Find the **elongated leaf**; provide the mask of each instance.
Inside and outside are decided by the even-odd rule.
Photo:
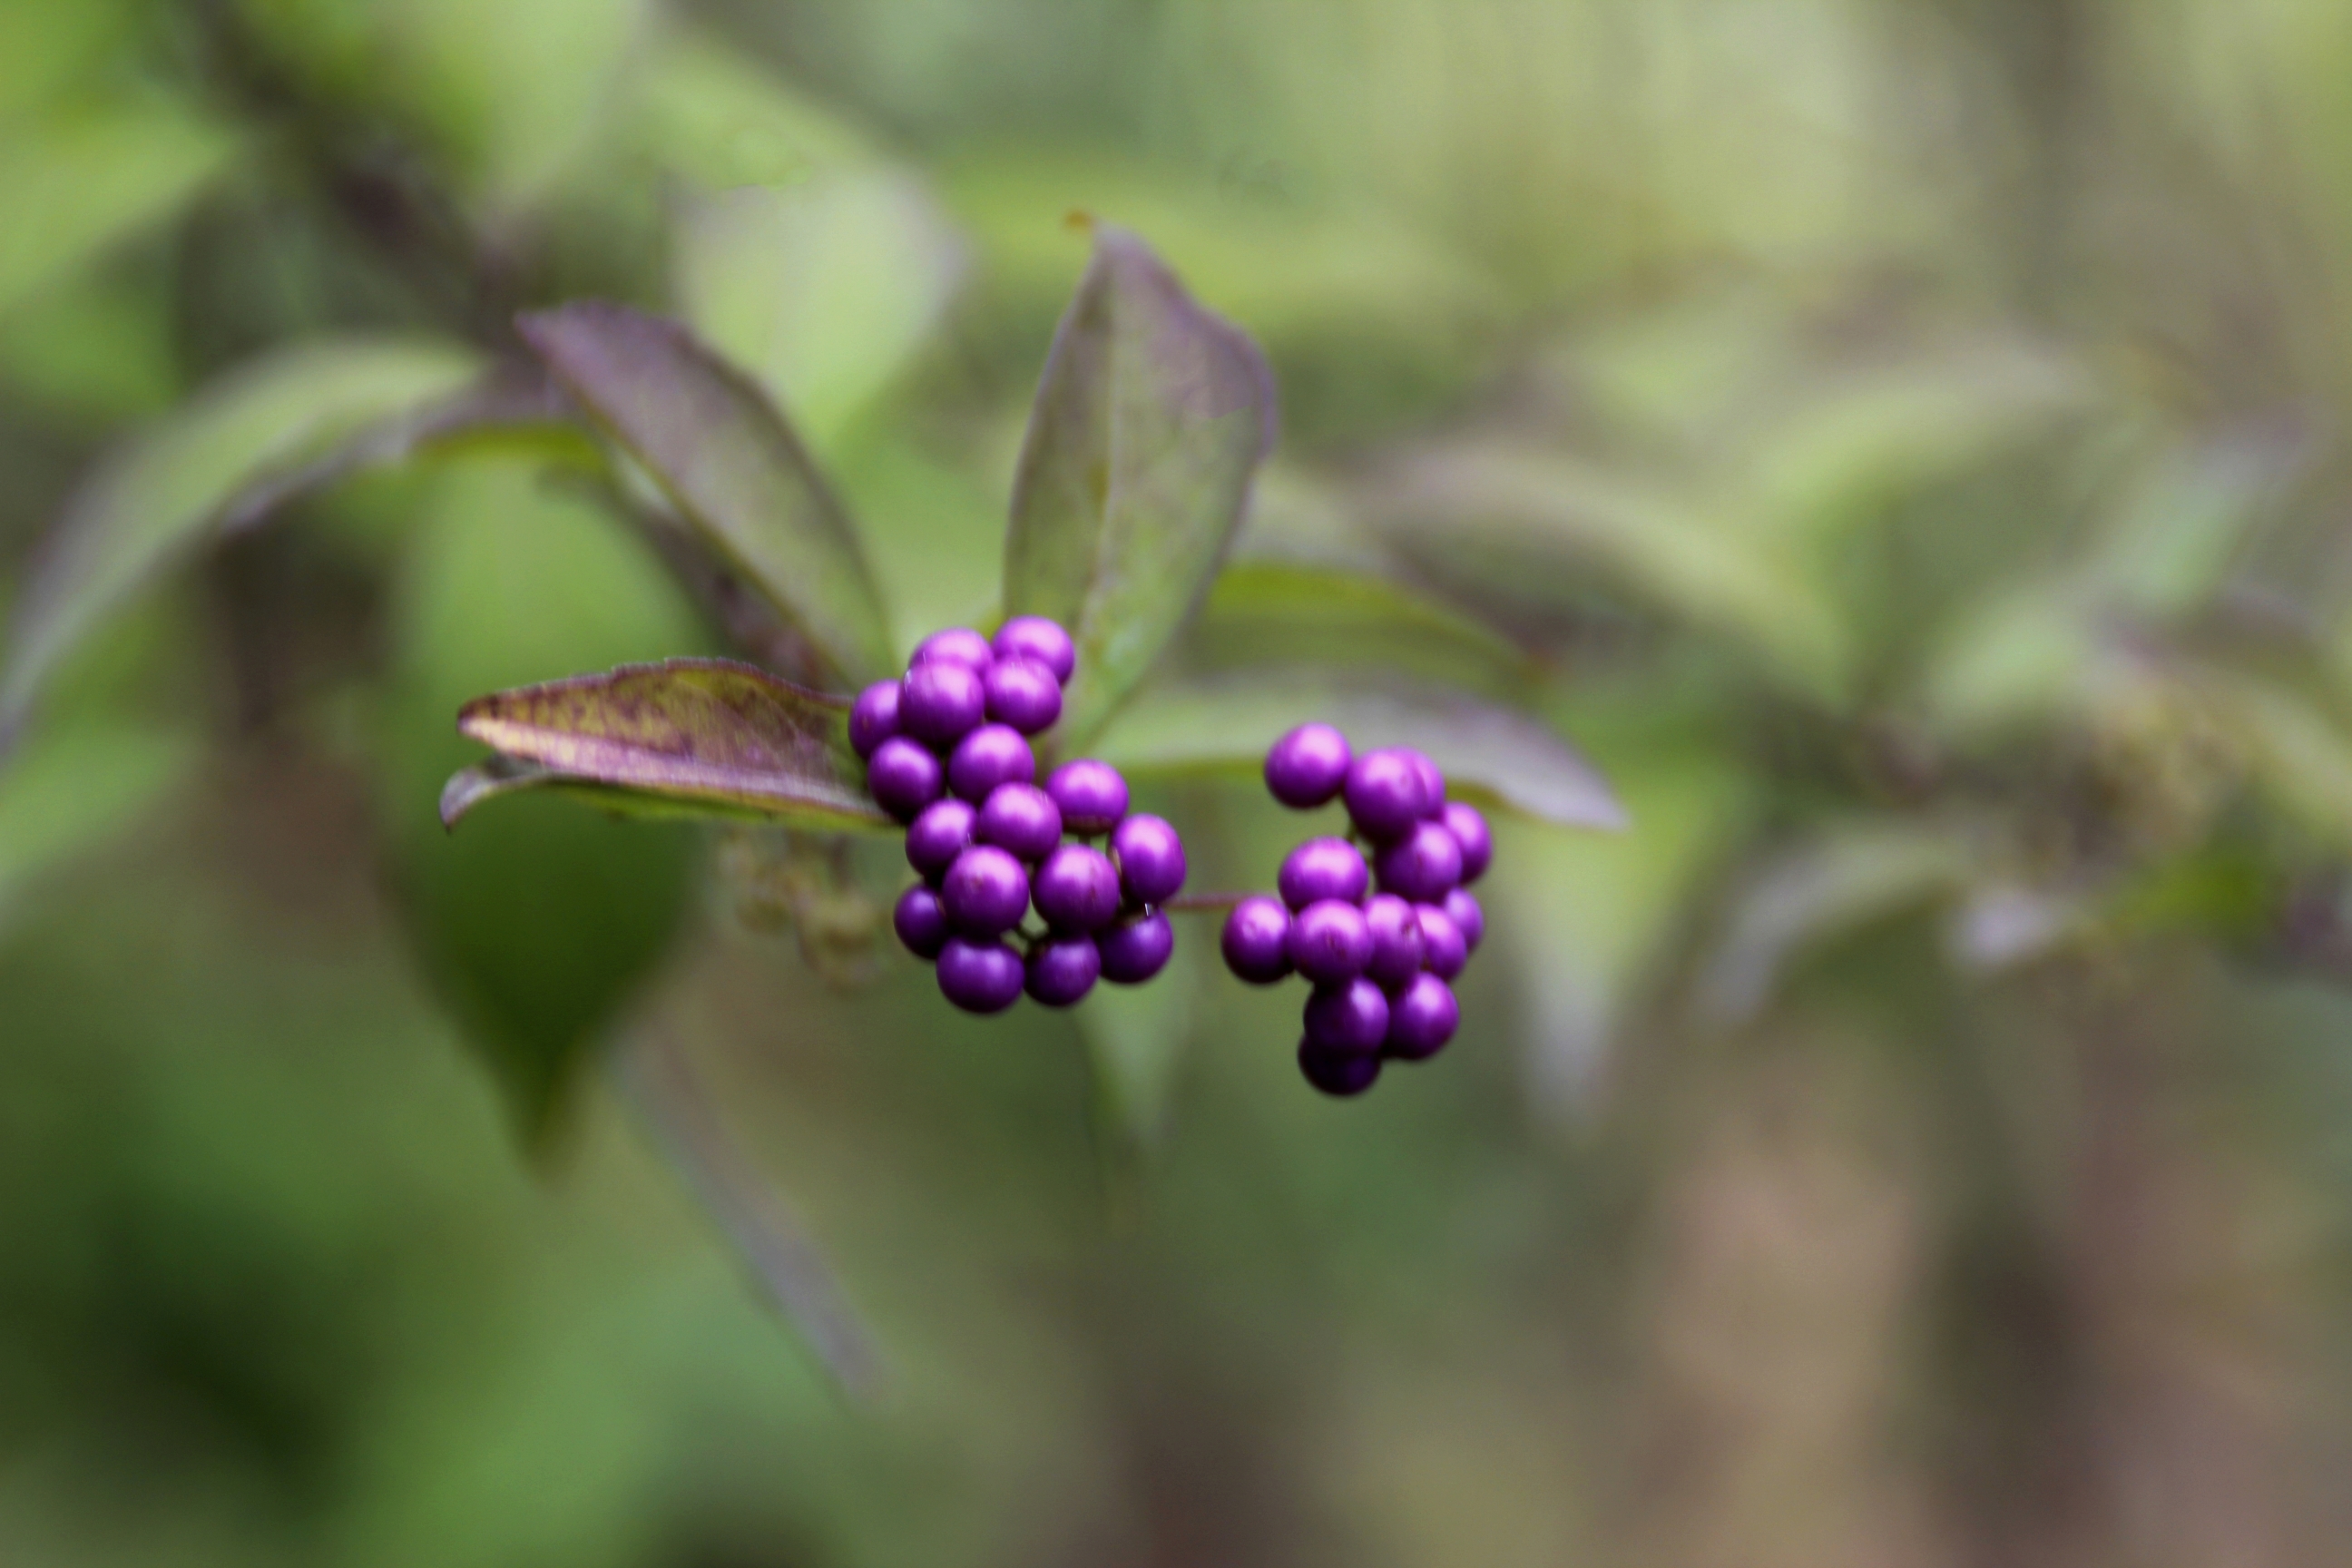
[[[1808,947],[1882,919],[1959,892],[1982,856],[1966,835],[1948,824],[1862,820],[1843,824],[1775,858],[1755,874],[1734,905],[1727,931],[1700,981],[1700,997],[1706,1009],[1719,1019],[1736,1022],[1752,1017],[1768,1003],[1791,961]]]
[[[541,1139],[559,1124],[566,1087],[669,948],[688,913],[703,837],[681,825],[613,822],[566,801],[524,795],[502,806],[488,829],[449,836],[434,816],[435,790],[476,751],[450,722],[460,704],[486,689],[695,646],[699,633],[690,606],[642,541],[586,500],[544,484],[537,463],[499,454],[457,459],[430,476],[392,604],[389,666],[376,733],[377,826],[404,926],[426,974],[498,1080],[521,1132]]]
[[[1696,629],[1735,639],[1765,655],[1781,679],[1813,693],[1835,693],[1846,679],[1849,637],[1823,587],[1779,541],[1727,523],[1651,483],[1539,449],[1488,442],[1423,452],[1381,476],[1366,497],[1391,543],[1426,573],[1475,602],[1544,610],[1573,610],[1599,585],[1618,591]]]
[[[465,427],[471,416],[436,406],[461,391],[481,368],[474,355],[450,345],[352,341],[292,348],[240,370],[115,455],[72,500],[11,618],[5,677],[0,675],[0,752],[24,721],[45,679],[100,619],[168,566],[226,531],[249,525],[292,493],[362,463],[396,460],[421,443]]]
[[[684,518],[726,559],[730,568],[808,637],[823,666],[811,678],[843,686],[858,686],[893,672],[896,655],[876,581],[851,523],[783,418],[752,382],[720,360],[674,322],[601,301],[583,301],[520,319],[521,335],[592,417],[649,471]]]
[[[1276,407],[1269,368],[1247,335],[1197,305],[1139,238],[1109,226],[1097,226],[1094,257],[1055,334],[1016,472],[1005,557],[1004,604],[1008,615],[1045,615],[1072,630],[1080,657],[1058,731],[1065,749],[1083,746],[1122,704],[1202,599],[1242,517],[1254,471],[1273,443]]]
[[[781,188],[746,188],[682,198],[675,276],[687,315],[710,343],[756,376],[819,452],[833,452],[844,432],[929,341],[964,269],[963,246],[922,183],[900,170],[860,170],[835,173]]]
[[[862,765],[846,743],[846,705],[746,665],[723,660],[676,659],[499,692],[468,702],[459,714],[458,731],[512,759],[544,768],[570,784],[596,786],[714,810],[709,815],[751,816],[822,828],[887,828],[891,824],[865,793]],[[453,783],[458,812],[499,787],[522,787],[521,774]],[[444,792],[444,816],[450,818],[450,793]]]
[[[1157,693],[1138,704],[1105,734],[1097,750],[1107,760],[1137,773],[1198,773],[1255,776],[1270,744],[1294,725],[1316,720],[1338,726],[1359,749],[1407,743],[1424,751],[1446,774],[1453,794],[1563,826],[1618,830],[1627,825],[1624,812],[1599,774],[1558,735],[1526,715],[1456,693],[1421,688],[1373,688],[1312,672],[1295,671]]]
[[[49,280],[64,276],[100,250],[175,213],[222,170],[237,149],[234,135],[211,122],[164,106],[79,113],[9,127],[0,141],[0,311],[20,305]]]

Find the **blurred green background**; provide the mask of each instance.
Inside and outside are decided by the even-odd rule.
[[[639,542],[512,450],[443,455],[345,485],[190,563],[63,669],[0,784],[0,1563],[32,1564],[1624,1563],[1684,1565],[2336,1563],[2352,1519],[2352,6],[2317,0],[11,0],[0,5],[0,587],[15,592],[110,449],[184,416],[240,366],[351,335],[510,353],[513,310],[592,292],[682,315],[779,395],[866,525],[901,637],[992,613],[1003,502],[1028,395],[1085,251],[1073,208],[1135,227],[1275,361],[1286,428],[1234,562],[1176,659],[1191,674],[1307,663],[1465,686],[1540,711],[1606,771],[1634,819],[1619,838],[1507,828],[1457,1043],[1350,1105],[1316,1099],[1290,1065],[1296,999],[1213,973],[1211,922],[1182,928],[1190,981],[993,1024],[951,1016],[918,967],[870,943],[876,867],[836,866],[792,840],[607,821],[559,799],[499,804],[446,839],[433,816],[457,702],[488,688],[716,646]],[[614,1079],[586,1073],[535,1123],[549,1045],[583,1032],[693,1065],[730,1131],[827,1256],[888,1367],[871,1403],[844,1399],[766,1301]],[[1196,886],[1263,886],[1298,826],[1250,789],[1197,785],[1154,797],[1192,843]]]

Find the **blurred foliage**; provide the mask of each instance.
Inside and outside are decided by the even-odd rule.
[[[2336,1560],[2352,1425],[2352,580],[2342,427],[2352,395],[2352,13],[2331,0],[913,1],[863,6],[761,0],[12,0],[0,17],[0,564],[19,737],[0,795],[0,1560],[47,1563],[1192,1562],[2315,1563]],[[751,831],[711,861],[698,835],[525,798],[448,839],[433,818],[458,702],[488,689],[714,642],[607,493],[530,431],[374,430],[390,473],[289,500],[324,441],[493,364],[523,363],[513,315],[591,293],[685,318],[778,399],[865,528],[889,637],[991,614],[1024,412],[1087,251],[1073,208],[1137,231],[1273,359],[1286,426],[1244,531],[1153,704],[1465,687],[1589,751],[1633,823],[1620,837],[1506,826],[1464,1033],[1444,1058],[1336,1108],[1297,1084],[1286,1002],[1214,976],[1073,1019],[949,1017],[910,964],[853,994],[873,891],[893,870]],[[570,1131],[520,1163],[448,1019],[523,1084],[593,1037],[680,1041],[728,1129],[821,1243],[887,1363],[879,1404],[846,1408],[770,1315],[655,1139],[643,1097],[572,1083]],[[1201,886],[1258,886],[1304,828],[1197,749],[1139,800],[1183,824]],[[78,563],[52,531],[111,506],[114,548]],[[1156,744],[1142,704],[1105,732]]]

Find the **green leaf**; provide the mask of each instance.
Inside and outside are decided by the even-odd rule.
[[[1758,870],[1731,901],[1727,928],[1698,982],[1701,1003],[1709,1013],[1728,1022],[1747,1021],[1766,1006],[1792,961],[1805,950],[1870,923],[1961,892],[1983,858],[1979,846],[1951,824],[1864,819],[1843,823],[1775,858]]]
[[[551,1132],[578,1067],[668,950],[690,907],[700,838],[686,825],[614,821],[556,798],[514,798],[472,832],[447,835],[435,814],[436,791],[476,750],[453,726],[452,714],[473,693],[593,664],[694,647],[700,634],[691,608],[641,539],[593,503],[543,484],[534,463],[499,457],[458,458],[431,476],[396,589],[377,766],[377,816],[404,921],[429,977],[500,1083],[520,1131],[535,1139]]]
[[[1102,737],[1098,754],[1136,773],[1213,773],[1255,776],[1272,742],[1297,724],[1318,720],[1339,727],[1358,748],[1410,744],[1426,752],[1445,773],[1452,794],[1558,825],[1614,830],[1628,825],[1624,812],[1597,772],[1551,731],[1524,714],[1450,691],[1412,687],[1371,687],[1309,671],[1257,672],[1249,679],[1159,692],[1138,703]]]
[[[1607,586],[1686,625],[1741,642],[1765,655],[1782,680],[1811,694],[1833,695],[1845,685],[1851,638],[1822,585],[1780,542],[1701,511],[1659,486],[1541,449],[1489,442],[1427,450],[1380,476],[1366,500],[1391,544],[1428,575],[1478,602],[1570,613],[1585,605],[1594,586]]]
[[[520,762],[536,764],[572,783],[816,828],[887,830],[892,825],[866,794],[862,764],[847,744],[847,704],[732,661],[680,658],[508,690],[468,701],[459,713],[459,731]],[[467,784],[457,804],[461,812],[492,786],[520,787],[509,777]]]
[[[815,679],[854,687],[893,674],[898,663],[878,590],[855,530],[790,427],[757,386],[670,321],[602,301],[583,301],[521,317],[518,329],[558,380],[598,424],[646,468],[675,507],[740,577],[813,644]]]
[[[1008,615],[1044,615],[1070,628],[1079,652],[1058,733],[1064,750],[1084,747],[1127,699],[1202,600],[1239,524],[1255,469],[1273,443],[1276,404],[1269,369],[1245,333],[1199,307],[1139,238],[1108,225],[1097,226],[1095,255],[1056,332],[1017,467],[1005,554],[1004,605]]]
[[[905,370],[936,329],[964,270],[963,246],[922,183],[904,172],[877,169],[837,172],[784,188],[746,188],[682,199],[674,269],[688,319],[714,348],[751,373],[818,451],[832,451],[845,428]]]
[[[116,721],[82,723],[41,735],[0,777],[0,925],[5,925],[18,897],[40,876],[114,834],[165,792],[187,769],[197,751],[186,737]]]
[[[443,405],[476,376],[480,363],[467,351],[438,343],[344,341],[286,349],[232,374],[112,456],[73,498],[11,618],[5,673],[0,675],[0,752],[25,720],[44,681],[100,620],[164,569],[228,532],[252,524],[289,496],[365,463],[398,460],[424,443],[471,426],[471,405]]]
[[[51,281],[87,263],[93,254],[173,215],[225,168],[239,145],[229,132],[183,110],[158,106],[98,111],[85,110],[13,127],[0,145],[0,313],[15,309]]]
[[[1637,996],[1665,969],[1695,893],[1752,815],[1753,788],[1730,759],[1700,752],[1610,759],[1610,775],[1623,795],[1640,831],[1615,835],[1565,833],[1537,826],[1497,824],[1496,866],[1477,889],[1494,912],[1489,927],[1517,957],[1513,970],[1523,1002],[1530,1079],[1542,1099],[1563,1110],[1588,1111],[1605,1083]]]

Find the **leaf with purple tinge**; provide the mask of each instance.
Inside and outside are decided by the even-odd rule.
[[[426,448],[484,437],[562,440],[568,416],[542,383],[494,376],[478,380],[479,359],[458,346],[436,342],[343,341],[288,348],[236,371],[111,457],[75,495],[14,610],[0,689],[0,753],[29,714],[48,678],[97,625],[166,569],[210,543],[259,523],[286,501],[362,468],[398,463]],[[574,430],[570,440],[585,452],[587,441]]]
[[[501,758],[456,775],[443,795],[442,817],[450,824],[481,800],[523,788],[554,786],[583,794],[617,809],[701,816],[748,816],[835,831],[893,828],[865,791],[862,766],[846,742],[846,704],[747,665],[715,659],[674,659],[508,690],[476,699],[459,711],[459,732],[497,749]]]
[[[1136,705],[1105,733],[1095,751],[1133,775],[1200,773],[1256,776],[1270,745],[1293,726],[1312,720],[1337,725],[1360,750],[1381,745],[1412,745],[1426,752],[1446,775],[1451,795],[1560,826],[1616,830],[1628,826],[1624,811],[1597,771],[1551,730],[1528,715],[1454,691],[1399,683],[1373,685],[1325,672],[1281,670],[1158,692]]]
[[[1045,615],[1071,629],[1080,654],[1055,739],[1064,752],[1083,749],[1130,694],[1202,599],[1240,523],[1255,471],[1275,439],[1276,400],[1271,374],[1256,345],[1239,329],[1200,307],[1140,238],[1107,224],[1095,226],[1095,254],[1056,331],[1016,472],[1005,555],[1004,607],[1008,615]]]
[[[585,300],[520,317],[517,330],[592,420],[649,471],[678,512],[725,560],[729,567],[807,637],[818,665],[809,677],[847,689],[889,675],[898,668],[879,591],[855,528],[782,416],[751,379],[721,360],[675,322],[604,301]]]

